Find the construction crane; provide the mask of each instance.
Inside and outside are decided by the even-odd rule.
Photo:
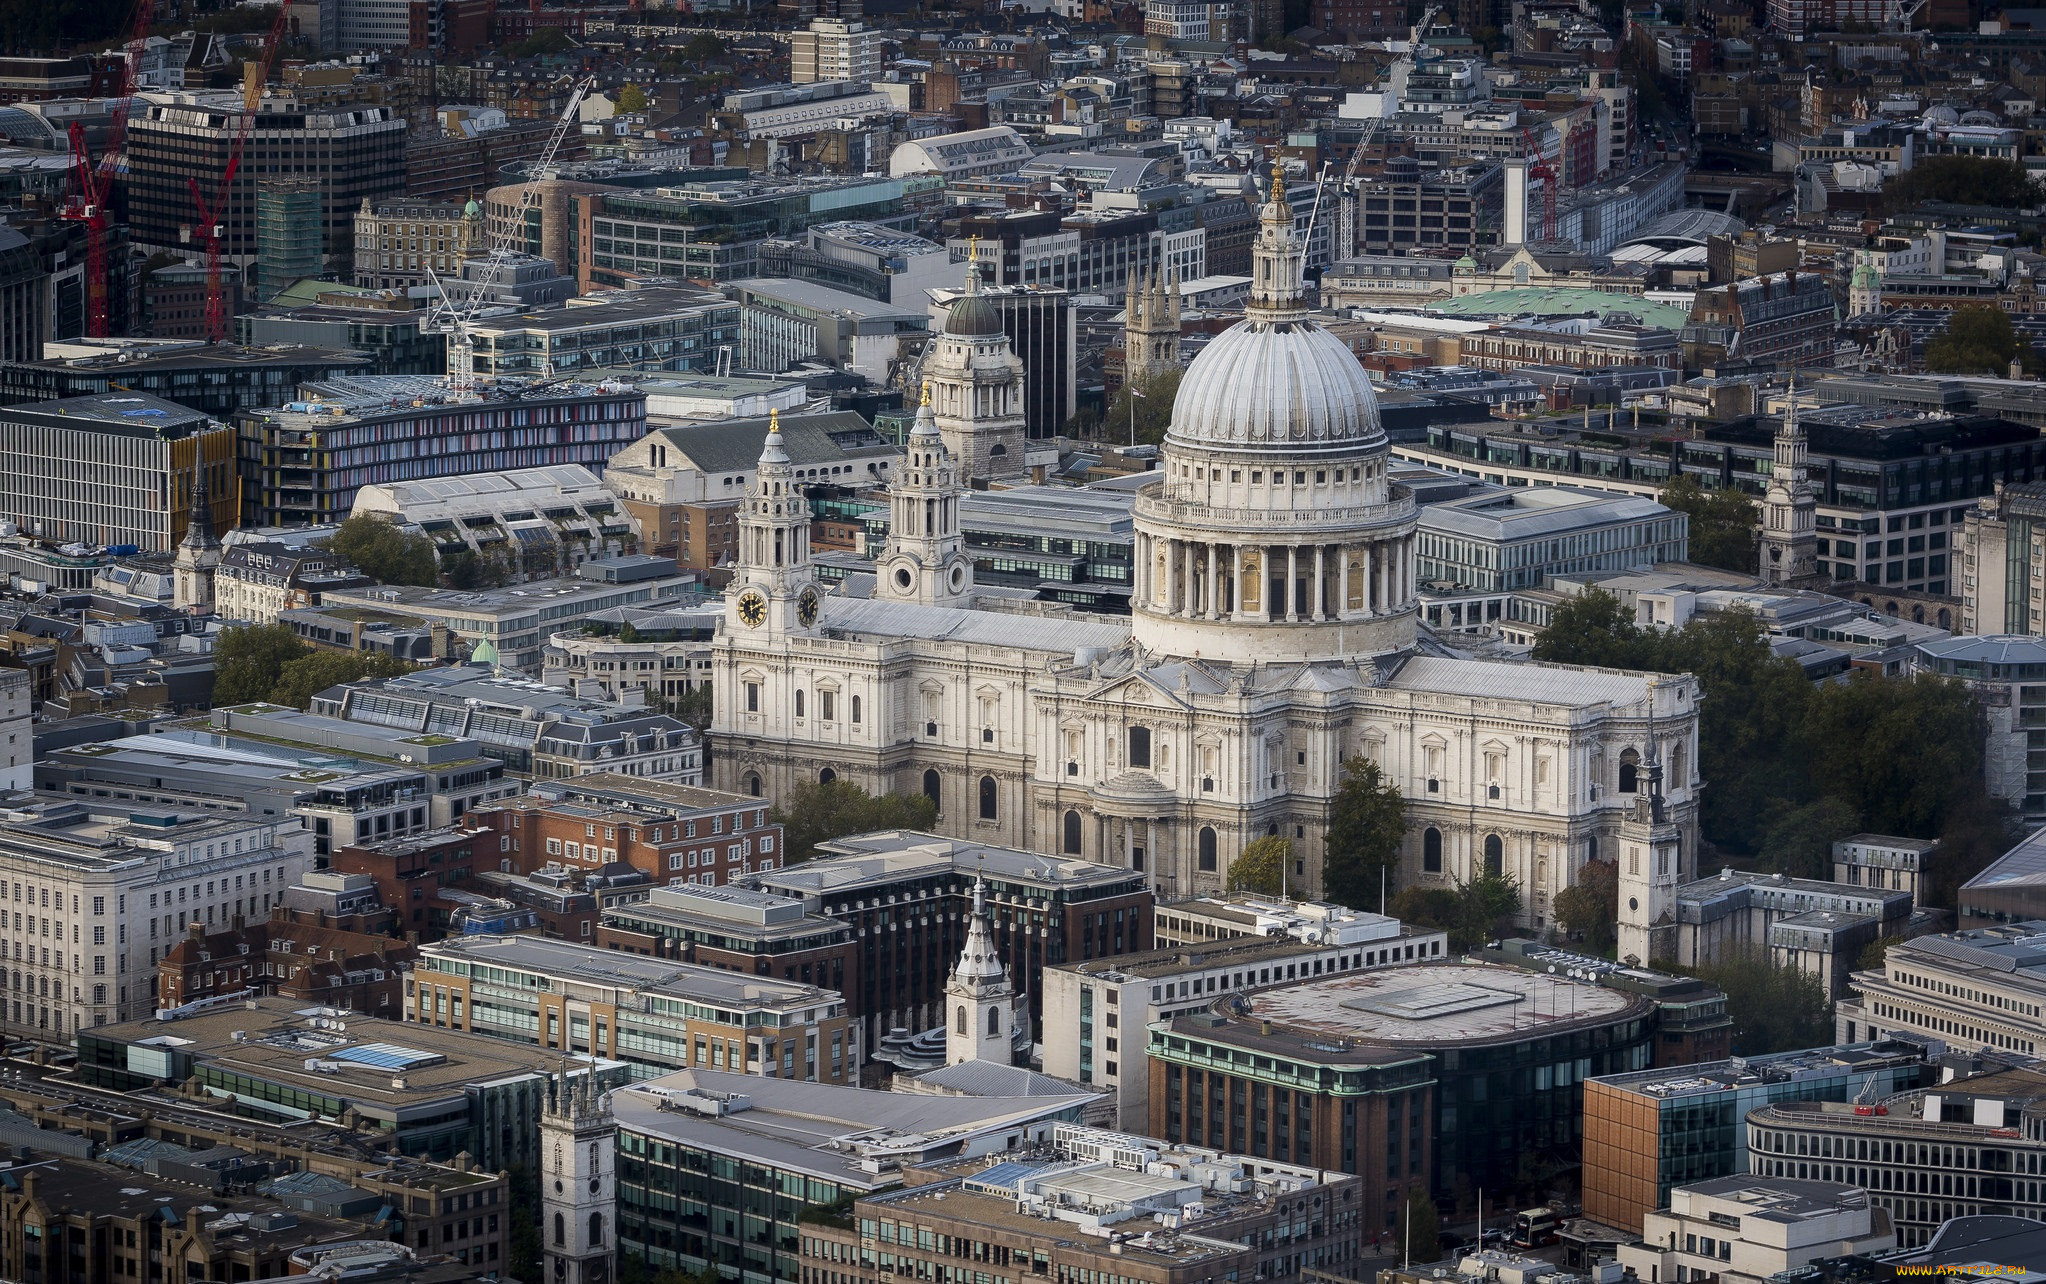
[[[1556,214],[1556,200],[1557,170],[1549,165],[1532,131],[1523,123],[1522,130],[1529,161],[1528,176],[1542,180],[1543,219],[1541,241],[1546,242],[1554,241],[1557,235]]]
[[[228,336],[228,314],[222,282],[222,255],[226,218],[234,184],[261,102],[263,92],[282,43],[289,6],[280,4],[259,61],[245,63],[242,107],[226,163],[213,199],[209,202],[195,177],[188,181],[198,216],[197,235],[206,242],[207,282],[205,329],[208,342],[223,342]],[[195,229],[185,229],[188,240]]]
[[[112,103],[105,149],[97,159],[93,157],[82,120],[74,120],[69,128],[74,191],[61,216],[84,225],[86,236],[86,330],[88,337],[105,338],[109,330],[109,269],[106,243],[111,220],[109,207],[115,178],[121,165],[126,129],[153,14],[153,0],[137,0],[124,53],[121,79]]]
[[[567,104],[539,160],[528,173],[516,214],[493,238],[481,272],[466,297],[459,305],[448,298],[445,287],[435,278],[441,292],[429,320],[430,327],[447,336],[447,375],[451,388],[468,391],[475,383],[473,340],[469,325],[499,280],[507,263],[519,252],[513,246],[513,235],[523,239],[530,213],[540,200],[538,186],[548,175],[567,132],[576,119],[581,102],[596,85],[595,76],[581,78],[575,83]]]
[[[1355,187],[1357,171],[1364,153],[1385,123],[1384,115],[1369,119],[1351,154],[1337,193],[1336,245],[1331,256],[1338,260],[1356,254],[1362,226],[1358,216],[1359,203]],[[1412,28],[1409,49],[1396,63],[1410,69],[1418,60],[1428,29],[1443,7],[1432,3],[1424,10],[1418,23]]]

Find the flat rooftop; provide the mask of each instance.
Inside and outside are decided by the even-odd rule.
[[[818,1015],[828,1015],[844,1002],[838,993],[802,983],[748,975],[702,965],[659,959],[528,935],[480,935],[449,938],[421,947],[419,966],[447,972],[451,965],[488,966],[521,971],[570,983],[682,999],[739,1012],[762,1009],[826,1009]]]
[[[819,856],[799,865],[756,876],[760,886],[794,895],[834,897],[864,888],[947,871],[1015,882],[1100,888],[1127,883],[1142,886],[1142,875],[1124,868],[1068,857],[1052,856],[910,831],[889,830],[841,838],[819,846]]]
[[[1381,1044],[1418,1045],[1510,1041],[1544,1034],[1582,1023],[1602,1023],[1649,1009],[1646,1001],[1631,994],[1510,968],[1451,964],[1321,977],[1249,994],[1247,1021],[1267,1022],[1304,1035]]]
[[[976,1138],[1054,1118],[1097,1098],[1096,1093],[1026,1097],[945,1097],[887,1093],[842,1086],[714,1071],[686,1070],[619,1089],[609,1099],[622,1128],[668,1139],[705,1151],[828,1180],[852,1190],[869,1192],[897,1184],[899,1175],[862,1168],[863,1156],[884,1153],[901,1159],[950,1157]]]
[[[384,1114],[462,1095],[467,1087],[528,1075],[552,1076],[560,1068],[561,1052],[536,1045],[526,1047],[495,1038],[359,1014],[276,997],[208,1009],[168,1021],[151,1019],[94,1028],[90,1034],[98,1039],[186,1054],[196,1063],[342,1100],[368,1112]],[[623,1069],[622,1063],[578,1058],[581,1065]]]
[[[208,428],[222,426],[204,412],[143,393],[119,391],[108,393],[0,406],[0,418],[43,427],[98,431],[124,436],[167,439],[180,439]]]
[[[1797,1051],[1768,1056],[1729,1059],[1598,1076],[1588,1080],[1617,1090],[1661,1100],[1672,1100],[1719,1093],[1767,1083],[1863,1074],[1882,1067],[1925,1064],[1928,1049],[1914,1042],[1886,1041]]]
[[[1088,1235],[1072,1224],[1019,1210],[1016,1199],[973,1189],[965,1183],[940,1182],[882,1196],[875,1202],[892,1210],[912,1209],[930,1216],[940,1216],[1008,1232],[1033,1243],[1052,1243],[1103,1253],[1111,1251],[1107,1234]],[[1132,1262],[1164,1268],[1189,1265],[1249,1251],[1242,1244],[1185,1233],[1155,1232],[1147,1236],[1132,1231],[1133,1236],[1115,1245],[1116,1254]],[[1087,1195],[1088,1179],[1067,1178],[1075,1198]],[[1140,1184],[1143,1174],[1115,1174],[1125,1186]]]

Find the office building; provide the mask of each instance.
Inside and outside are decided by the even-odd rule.
[[[908,832],[880,832],[823,843],[814,859],[754,875],[750,887],[798,900],[854,929],[859,950],[857,986],[843,989],[854,1012],[868,1022],[868,1047],[896,1027],[914,1033],[944,1025],[942,991],[964,943],[973,884],[982,879],[997,952],[1012,977],[1032,977],[1049,966],[1149,949],[1153,899],[1142,873],[1072,858],[1032,854],[1007,848]],[[1043,996],[1029,985],[1033,1020],[1041,1014]]]
[[[640,1079],[693,1068],[856,1086],[864,1059],[859,1022],[849,1017],[841,995],[817,987],[536,937],[464,935],[422,946],[404,1018],[415,1022],[624,1061]]]
[[[651,190],[604,190],[575,195],[577,276],[582,288],[637,283],[641,277],[725,283],[758,275],[760,242],[770,238],[801,239],[814,224],[856,220],[895,226],[906,222],[910,214],[906,194],[937,189],[934,180],[893,178],[811,178],[794,181],[761,179],[731,170]],[[814,104],[828,113],[830,102]],[[799,131],[814,131],[814,121]]]
[[[527,874],[548,865],[605,874],[614,866],[630,867],[652,883],[727,887],[749,873],[775,869],[783,863],[780,825],[758,799],[607,770],[562,773],[566,778],[536,781],[528,794],[472,815],[473,823],[496,831],[499,850],[513,854],[512,866]]]
[[[1570,323],[1554,326],[1502,326],[1464,336],[1461,359],[1467,364],[1483,369],[1514,371],[1527,366],[1544,365],[1584,369],[1649,367],[1681,371],[1684,363],[1677,336],[1666,329],[1625,322],[1604,322],[1596,324]]]
[[[890,174],[897,177],[927,174],[939,176],[949,183],[957,180],[1013,174],[1036,155],[1025,139],[1012,128],[1000,125],[907,141],[895,149],[890,159]]]
[[[972,241],[978,240],[977,258],[991,286],[1049,287],[1084,294],[1118,295],[1125,291],[1132,273],[1174,275],[1185,281],[1208,275],[1206,230],[1194,221],[1193,207],[1154,209],[1086,209],[1063,215],[1056,210],[1027,209],[965,215],[950,245],[962,256]]]
[[[337,524],[351,512],[361,486],[480,472],[579,464],[600,469],[615,451],[645,434],[644,397],[623,387],[555,384],[538,393],[452,392],[430,378],[363,376],[307,383],[281,401],[253,402],[236,417],[244,476],[244,511],[251,525],[297,526]]]
[[[1698,290],[1682,334],[1687,368],[1714,364],[1731,356],[1784,368],[1830,364],[1838,314],[1830,282],[1824,274],[1792,270]]]
[[[148,552],[169,553],[185,536],[197,485],[202,481],[216,530],[236,524],[233,431],[204,412],[142,393],[113,392],[0,408],[0,513],[22,532],[58,545],[136,546]]]
[[[1358,184],[1357,251],[1367,255],[1398,254],[1418,248],[1451,249],[1468,254],[1500,243],[1506,195],[1505,171],[1498,162],[1479,163],[1452,169],[1423,171],[1412,157],[1389,158],[1381,178],[1363,180]]]
[[[228,423],[245,406],[282,404],[301,384],[369,373],[373,359],[368,353],[325,348],[263,347],[117,338],[102,340],[75,339],[46,345],[42,356],[32,360],[0,364],[0,397],[11,403],[115,394],[157,396],[174,402],[182,411],[197,411]],[[208,488],[218,502],[230,498],[230,490]],[[234,523],[217,519],[215,529],[226,530]]]
[[[2001,485],[1965,512],[1960,531],[1954,535],[1961,605],[1960,632],[1965,635],[2013,635],[2046,636],[2046,481],[2027,484]]]
[[[1681,1065],[1725,1057],[1731,1053],[1734,1028],[1725,993],[1716,986],[1679,973],[1658,971],[1557,948],[1520,937],[1472,951],[1467,957],[1535,972],[1559,973],[1647,999],[1654,1005],[1656,1034],[1652,1063],[1659,1066]]]
[[[40,359],[45,341],[50,337],[49,308],[44,300],[51,278],[29,238],[13,227],[0,228],[0,363]]]
[[[351,515],[375,514],[429,536],[443,560],[454,554],[503,559],[516,579],[536,579],[575,574],[587,560],[638,553],[638,541],[630,519],[594,471],[582,465],[559,465],[544,468],[464,474],[432,480],[380,483],[358,489]]]
[[[1550,576],[1580,572],[1618,571],[1688,559],[1688,517],[1651,500],[1562,487],[1526,488],[1482,488],[1472,495],[1428,504],[1420,509],[1416,548],[1419,579],[1485,593],[1544,587]]]
[[[485,249],[483,209],[479,202],[372,201],[365,199],[354,214],[354,284],[373,289],[404,289],[459,275],[463,261]]]
[[[694,786],[703,776],[698,735],[685,723],[645,707],[590,700],[530,680],[497,676],[473,659],[469,665],[420,670],[392,678],[344,684],[316,694],[310,711],[316,715],[445,738],[474,739],[485,755],[502,761],[512,774],[540,779],[572,777],[598,771]]]
[[[1966,636],[1918,643],[1917,668],[1960,681],[1974,693],[1987,722],[1984,750],[1984,782],[1991,796],[2005,800],[2027,826],[2046,825],[2046,636]]]
[[[819,359],[845,372],[861,374],[877,385],[887,384],[911,347],[919,346],[930,335],[928,314],[921,308],[887,304],[807,281],[788,279],[747,278],[734,281],[727,288],[740,306],[739,361],[748,369],[777,374],[807,360]]]
[[[1215,1000],[1209,1010],[1158,1022],[1149,1029],[1151,1132],[1170,1140],[1196,1141],[1252,1156],[1338,1168],[1363,1177],[1362,1230],[1390,1229],[1408,1193],[1444,1198],[1495,1173],[1577,1165],[1582,1135],[1582,1082],[1592,1075],[1645,1067],[1653,1056],[1657,1006],[1646,997],[1548,972],[1450,963],[1385,970],[1367,969],[1360,945],[1338,958],[1335,972]],[[1533,1066],[1508,1082],[1496,1072]]]
[[[363,200],[398,196],[404,191],[407,124],[393,107],[364,105],[308,106],[286,99],[264,99],[243,153],[244,161],[217,218],[224,227],[223,256],[246,270],[259,264],[262,184],[278,178],[302,179],[306,185],[274,190],[294,197],[272,208],[288,220],[275,226],[287,245],[296,245],[303,230],[288,223],[289,211],[305,212],[314,198],[320,202],[319,247],[328,264],[347,271],[354,247],[353,219]],[[188,177],[224,173],[240,126],[241,94],[179,92],[155,96],[129,119],[126,137],[128,218],[136,245],[178,252],[194,215]]]
[[[1871,1199],[1871,1192],[1852,1185],[1756,1175],[1713,1179],[1677,1188],[1667,1211],[1649,1213],[1643,1220],[1640,1243],[1619,1247],[1618,1263],[1640,1279],[1709,1279],[1724,1284],[1765,1284],[1824,1258],[1879,1253],[1899,1243],[1888,1212]]]
[[[216,928],[194,922],[184,938],[169,947],[157,968],[157,1005],[162,1010],[215,1000],[237,1000],[270,994],[395,1020],[404,1019],[402,980],[415,963],[418,948],[403,939],[331,925],[319,911],[294,910],[280,903],[263,916],[245,922],[240,916]]]
[[[1940,847],[1940,841],[1863,833],[1833,843],[1833,882],[1849,885],[1910,892],[1916,901]]]
[[[1899,1242],[1909,1247],[1929,1243],[1949,1219],[1991,1214],[2046,1221],[2046,1143],[2038,1124],[2046,1109],[2046,1075],[2028,1059],[1990,1057],[1954,1058],[1947,1074],[1917,1090],[1880,1097],[1872,1093],[1851,1103],[1788,1101],[1747,1111],[1746,1124],[1754,1171],[1781,1179],[1842,1181],[1865,1187],[1874,1203],[1894,1221]]]
[[[1158,908],[1158,949],[1044,968],[1037,976],[1044,1012],[1043,1071],[1048,1074],[1108,1093],[1120,1127],[1141,1128],[1149,1126],[1151,1077],[1144,1047],[1150,1025],[1209,1008],[1217,998],[1335,971],[1363,945],[1361,968],[1384,968],[1443,959],[1446,946],[1440,930],[1405,928],[1398,920],[1321,904],[1280,905],[1249,901],[1234,905],[1199,901]],[[1189,905],[1244,918],[1251,930],[1227,938],[1202,940],[1198,946],[1166,939],[1168,921],[1184,925]]]
[[[742,342],[739,305],[713,292],[681,287],[664,287],[601,295],[557,309],[534,309],[510,315],[484,315],[471,322],[477,374],[555,378],[585,371],[616,369],[691,371],[714,364],[721,350]],[[606,438],[615,447],[623,442]]]
[[[598,948],[686,961],[724,969],[803,982],[844,994],[860,994],[859,958],[854,929],[843,921],[813,912],[804,900],[728,886],[681,884],[649,887],[642,895],[621,895],[602,910],[595,937]]]
[[[112,798],[113,803],[244,815],[298,823],[313,834],[313,855],[324,858],[339,844],[418,832],[446,823],[463,806],[516,788],[472,741],[450,739],[446,744],[423,746],[349,726],[354,735],[327,736],[321,745],[278,743],[280,737],[307,735],[307,724],[325,722],[294,711],[259,705],[215,710],[206,721],[175,732],[162,732],[47,750],[34,769],[37,788],[87,801]]]
[[[1865,947],[1877,939],[1894,939],[1923,929],[1924,917],[1914,917],[1911,892],[1724,869],[1719,874],[1682,883],[1674,891],[1674,923],[1657,929],[1654,957],[1694,968],[1747,951],[1764,951],[1778,966],[1795,967],[1813,976],[1833,999],[1846,995],[1850,972]]]
[[[39,795],[16,806],[0,824],[0,876],[11,891],[11,982],[0,1021],[8,1036],[63,1043],[87,1027],[134,1019],[155,1010],[158,953],[184,937],[191,922],[220,923],[267,912],[285,887],[295,884],[310,862],[311,839],[289,820]]]
[[[1979,417],[1890,417],[1842,423],[1809,412],[1799,418],[1808,444],[1807,475],[1814,493],[1817,568],[1832,579],[1945,595],[1955,582],[1949,568],[1950,545],[1974,501],[1992,492],[1998,474],[2013,482],[2046,479],[2046,438],[2022,423]],[[1395,444],[1393,454],[1406,461],[1440,467],[1504,486],[1560,485],[1654,497],[1678,474],[1692,476],[1708,489],[1735,487],[1761,500],[1773,465],[1777,418],[1734,415],[1703,422],[1673,458],[1668,447],[1623,433],[1620,442],[1567,435],[1539,436],[1482,426],[1438,424],[1427,429],[1425,440]]]
[[[1751,1172],[1746,1119],[1751,1110],[1776,1102],[1846,1102],[1865,1093],[1879,1099],[1937,1081],[1939,1044],[1916,1039],[1899,1039],[1761,1056],[1727,1059],[1589,1077],[1584,1087],[1583,1209],[1589,1219],[1618,1229],[1638,1228],[1648,1214],[1669,1206],[1676,1187]]]
[[[2038,829],[1961,886],[1959,915],[1964,927],[1977,919],[2004,923],[2046,919],[2046,827]]]
[[[770,424],[764,416],[716,422],[660,425],[612,456],[603,477],[639,530],[647,552],[672,557],[684,568],[706,570],[724,566],[738,558],[738,509],[753,486],[761,442]],[[900,460],[902,451],[853,411],[779,414],[781,438],[794,475],[808,487],[830,486],[855,491],[887,484]]]
[[[989,1165],[986,1160],[958,1161],[918,1170],[918,1184],[861,1198],[854,1204],[854,1220],[894,1226],[895,1244],[912,1252],[913,1269],[921,1270],[925,1228],[979,1253],[1021,1234],[1027,1241],[1033,1275],[1041,1256],[1047,1277],[1073,1279],[1093,1270],[1157,1284],[1179,1280],[1284,1280],[1319,1271],[1337,1275],[1357,1269],[1360,1248],[1358,1205],[1362,1182],[1348,1174],[1310,1166],[1261,1162],[1217,1150],[1062,1123],[1044,1154]],[[811,1274],[852,1259],[852,1281],[874,1284],[880,1275],[859,1261],[858,1238],[851,1228],[806,1228],[804,1254]]]
[[[394,308],[394,297],[321,291],[315,303],[291,304],[295,292],[289,291],[269,305],[235,316],[236,339],[258,348],[284,348],[294,344],[367,353],[369,365],[353,373],[385,375],[439,375],[446,370],[445,334],[438,332],[426,309]],[[290,387],[285,387],[281,398],[266,397],[272,404],[289,397]],[[319,290],[317,283],[301,287]]]
[[[805,1279],[801,1239],[819,1225],[808,1209],[849,1206],[862,1196],[902,1186],[909,1172],[935,1162],[999,1157],[1047,1144],[1057,1124],[1077,1114],[1089,1095],[1013,1097],[932,1097],[694,1069],[625,1088],[609,1098],[618,1128],[616,1223],[620,1251],[645,1257],[649,1265],[698,1272],[715,1265],[760,1282]],[[1246,1261],[1248,1252],[1232,1246],[1231,1256]]]
[[[624,1063],[324,1007],[307,1007],[302,999],[264,997],[79,1031],[77,1075],[88,1084],[118,1091],[184,1089],[235,1099],[238,1113],[266,1122],[356,1120],[355,1126],[405,1155],[446,1161],[464,1152],[485,1172],[539,1164],[539,1114],[550,1093],[590,1075],[599,1087],[616,1087],[630,1078]]]
[[[236,542],[223,548],[220,563],[212,570],[213,611],[223,619],[265,625],[276,623],[283,613],[319,605],[324,591],[369,588],[375,581],[352,568],[331,552],[315,546],[294,547],[273,540]]]
[[[257,184],[255,203],[255,300],[269,302],[296,281],[320,277],[327,265],[326,178],[315,175],[294,174],[262,178]]]
[[[881,76],[880,33],[855,20],[819,17],[811,20],[807,28],[791,33],[791,81],[797,84],[837,81],[872,82]]]
[[[1850,982],[1855,993],[1835,1004],[1836,1035],[1842,1042],[1899,1035],[1945,1040],[1959,1047],[1985,1048],[2031,1056],[2046,1054],[2046,936],[2046,920],[1971,927],[1890,945],[1880,968],[1852,973]]]
[[[617,700],[627,699],[636,690],[649,705],[668,708],[693,691],[707,689],[710,681],[709,644],[723,612],[713,604],[666,609],[620,610],[601,620],[590,620],[551,635],[545,648],[541,680]]]

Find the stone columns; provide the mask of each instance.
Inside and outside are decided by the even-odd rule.
[[[1297,573],[1297,549],[1291,545],[1286,547],[1286,568],[1284,586],[1284,619],[1289,622],[1296,620],[1295,610],[1297,601],[1296,585]]]
[[[1217,578],[1217,565],[1218,561],[1217,546],[1212,543],[1206,544],[1207,560],[1203,610],[1205,617],[1212,619],[1219,615],[1219,592]]]
[[[1317,543],[1314,549],[1314,590],[1312,606],[1313,618],[1319,620],[1326,618],[1325,597],[1325,548]]]

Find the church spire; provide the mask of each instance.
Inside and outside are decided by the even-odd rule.
[[[966,942],[946,987],[953,1020],[947,1026],[946,1064],[978,1060],[1010,1065],[1013,1059],[1014,992],[1006,965],[1002,961],[987,913],[985,876],[977,874],[973,887]]]
[[[173,571],[173,602],[177,608],[195,613],[211,612],[215,603],[215,573],[224,555],[212,521],[211,506],[205,479],[206,466],[202,460],[190,494],[187,531],[176,552]]]
[[[736,625],[751,629],[773,622],[774,628],[785,629],[802,614],[814,615],[817,592],[811,581],[809,504],[787,451],[776,410],[772,412],[756,467],[754,481],[739,512],[739,563],[728,592],[728,612]]]
[[[1282,166],[1273,164],[1270,200],[1261,207],[1259,232],[1253,250],[1253,288],[1246,306],[1246,319],[1253,322],[1276,323],[1300,320],[1306,316],[1302,283],[1303,257],[1295,227],[1294,211],[1287,199]]]
[[[1788,407],[1773,443],[1771,477],[1764,495],[1761,536],[1760,574],[1764,581],[1775,586],[1789,584],[1818,574],[1815,511],[1817,498],[1808,476],[1806,435],[1799,419],[1800,409],[1795,371],[1791,377]]]
[[[960,529],[959,506],[963,483],[933,408],[931,383],[927,381],[907,442],[902,465],[890,487],[890,527],[888,547],[877,568],[876,597],[932,605],[960,605],[971,590],[971,570]]]

